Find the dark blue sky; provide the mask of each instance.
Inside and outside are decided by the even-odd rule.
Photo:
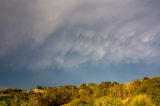
[[[108,81],[126,82],[146,76],[160,76],[160,18],[160,0],[111,0],[57,0],[6,0],[2,0],[0,3],[0,88],[12,87],[25,88],[34,88],[37,84],[46,86],[65,85],[69,85],[71,84],[78,85],[83,82],[94,82],[98,83],[102,81]]]

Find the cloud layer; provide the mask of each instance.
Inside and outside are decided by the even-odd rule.
[[[4,60],[8,59],[9,63],[14,65],[18,67],[28,68],[33,70],[40,69],[44,70],[50,68],[61,68],[66,69],[71,68],[78,67],[83,64],[89,63],[96,64],[94,63],[110,64],[133,63],[154,63],[158,64],[160,60],[158,57],[160,56],[160,42],[159,44],[160,36],[160,25],[159,21],[160,17],[159,7],[160,3],[158,0],[140,0],[122,0],[124,1],[116,0],[69,0],[44,0],[26,0],[6,0],[4,1],[0,1],[0,15],[1,13],[0,22],[0,58]]]

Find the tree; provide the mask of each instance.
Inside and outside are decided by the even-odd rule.
[[[84,83],[82,83],[79,87],[79,89],[86,89],[87,87],[88,86]]]
[[[144,93],[148,95],[154,103],[158,106],[160,106],[160,77],[154,77],[156,78],[152,78],[144,80],[143,81],[138,91],[138,93]]]
[[[43,89],[43,87],[39,85],[38,86],[37,84],[36,89]]]

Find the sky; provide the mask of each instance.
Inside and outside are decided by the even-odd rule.
[[[83,82],[88,83],[90,82],[99,83],[103,81],[114,81],[122,83],[127,82],[147,76],[151,77],[156,76],[160,76],[160,0],[1,0],[0,3],[0,88],[6,88],[10,87],[21,88],[33,88],[37,85],[48,86],[73,85],[79,85]]]

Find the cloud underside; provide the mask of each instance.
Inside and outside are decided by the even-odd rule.
[[[160,17],[159,7],[160,3],[158,0],[151,0],[153,1],[145,0],[122,0],[124,1],[117,0],[100,0],[102,1],[94,0],[58,0],[38,0],[34,1],[30,0],[6,0],[4,1],[0,1],[0,15],[1,13],[0,22],[0,58],[6,58],[10,56],[18,56],[13,59],[17,62],[15,65],[34,70],[35,69],[60,68],[66,69],[71,68],[78,67],[83,64],[89,63],[93,64],[95,63],[110,64],[133,63],[154,63],[158,64],[160,60],[158,57],[160,56],[160,42],[159,44],[160,36],[160,25],[159,21]]]

